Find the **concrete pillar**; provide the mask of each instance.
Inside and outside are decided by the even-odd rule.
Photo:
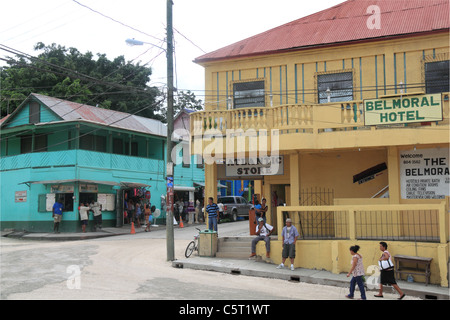
[[[400,204],[400,181],[399,158],[399,152],[397,146],[393,146],[388,148],[387,159],[388,172],[389,192],[389,198],[390,204]]]
[[[299,200],[300,190],[300,175],[299,158],[300,158],[298,153],[290,154],[290,201],[291,202],[286,205],[293,206],[299,206],[300,204]]]

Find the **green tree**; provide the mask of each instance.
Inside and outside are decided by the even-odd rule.
[[[194,93],[189,90],[185,91],[181,91],[177,93],[176,100],[174,104],[174,110],[175,114],[177,113],[182,109],[189,109],[197,111],[199,111],[203,110],[203,102],[201,99],[197,99]]]
[[[146,117],[164,121],[164,115],[160,106],[156,101],[162,98],[158,88],[148,86],[152,72],[151,68],[130,62],[126,62],[122,55],[110,61],[104,53],[95,55],[88,51],[83,54],[75,48],[68,48],[55,44],[48,46],[39,41],[34,49],[40,53],[35,57],[18,54],[14,57],[8,57],[8,66],[0,68],[0,78],[1,116],[6,115],[7,111],[12,112],[31,93],[38,93],[72,101],[135,114]]]

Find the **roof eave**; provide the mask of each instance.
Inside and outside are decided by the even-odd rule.
[[[371,42],[376,42],[386,40],[393,40],[401,38],[407,38],[419,36],[423,36],[431,34],[449,33],[449,28],[443,28],[439,29],[421,32],[403,34],[383,36],[379,37],[361,39],[346,41],[332,43],[320,44],[308,46],[296,47],[253,53],[240,55],[230,56],[226,56],[218,58],[206,58],[202,59],[196,58],[193,62],[202,66],[205,66],[209,63],[220,62],[229,60],[233,60],[247,58],[259,57],[277,54],[321,48],[328,48],[332,47],[348,45]]]

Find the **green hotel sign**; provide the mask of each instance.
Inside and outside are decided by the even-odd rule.
[[[415,95],[368,100],[364,100],[365,125],[373,125],[394,124],[420,122],[426,122],[439,121],[443,120],[441,94],[429,94],[425,95]]]

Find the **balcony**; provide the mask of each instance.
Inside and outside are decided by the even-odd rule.
[[[317,149],[332,149],[338,146],[342,148],[367,147],[372,147],[392,145],[408,145],[438,143],[449,143],[448,134],[443,134],[449,127],[449,120],[450,114],[448,93],[442,93],[443,120],[430,122],[366,126],[364,120],[363,101],[357,101],[309,105],[284,105],[273,107],[246,108],[227,110],[214,110],[198,112],[191,114],[191,133],[194,139],[208,135],[225,135],[231,132],[240,132],[267,130],[269,136],[278,135],[280,139],[280,150]]]
[[[64,151],[42,152],[20,154],[11,156],[5,156],[0,159],[0,171],[23,169],[28,168],[71,167],[79,167],[107,169],[153,173],[157,174],[164,171],[164,161],[152,159],[129,156],[82,150],[68,150]]]

